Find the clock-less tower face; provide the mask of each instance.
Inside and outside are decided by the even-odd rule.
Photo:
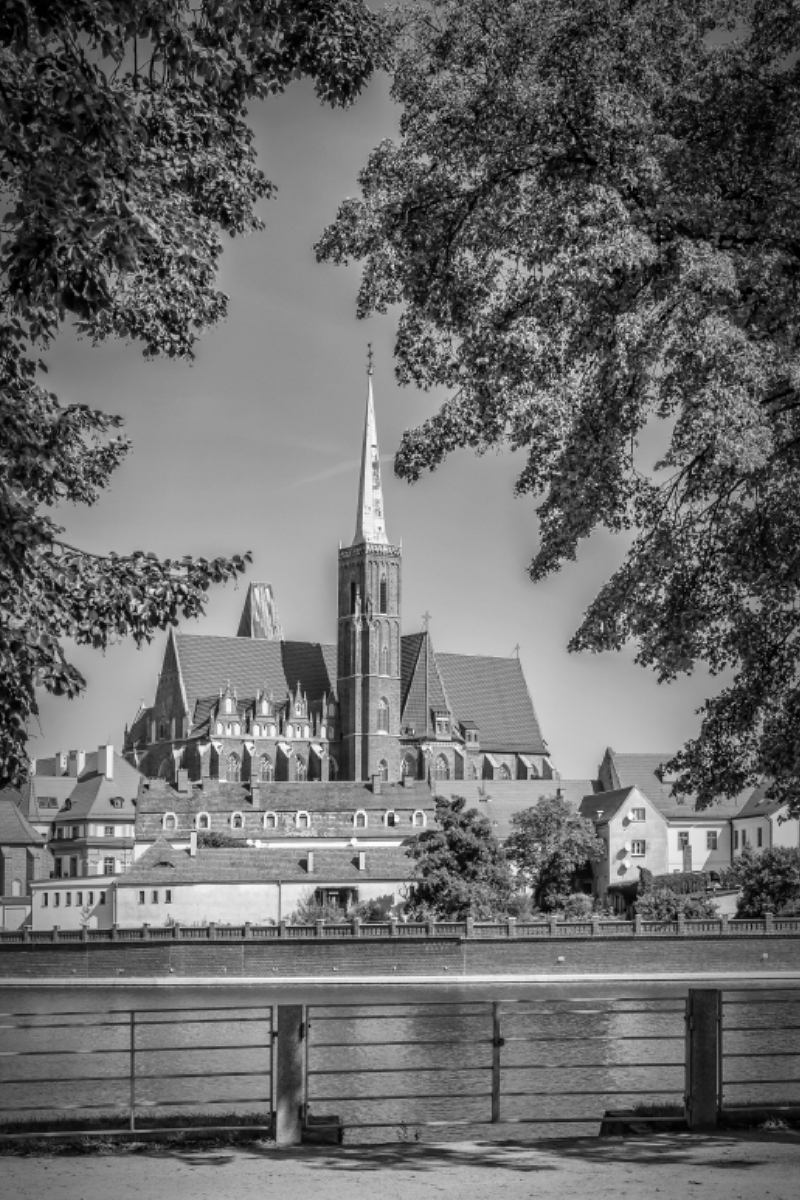
[[[342,778],[367,781],[377,774],[389,782],[400,779],[400,657],[401,551],[386,538],[379,457],[370,371],[355,536],[351,546],[339,550],[338,579],[338,691],[341,725]]]

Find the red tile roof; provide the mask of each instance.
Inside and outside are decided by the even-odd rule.
[[[694,796],[679,799],[671,795],[672,785],[661,781],[660,774],[661,767],[673,757],[673,753],[619,753],[609,749],[608,753],[613,767],[612,776],[618,788],[638,787],[668,820],[705,821],[732,817],[738,814],[750,793],[750,788],[733,799],[722,798],[707,809],[696,810]]]
[[[35,845],[40,846],[44,844],[44,837],[35,830],[26,817],[17,802],[21,794],[15,789],[8,788],[0,792],[0,846],[23,845]]]

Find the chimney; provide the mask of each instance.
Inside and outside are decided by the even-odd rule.
[[[99,745],[97,755],[97,773],[103,775],[109,780],[113,779],[114,750],[112,745]]]
[[[197,831],[193,830],[190,833],[190,838],[189,853],[191,857],[196,857],[197,853]]]
[[[36,774],[36,758],[29,758],[29,776],[34,777]]]
[[[66,768],[66,757],[63,751],[57,750],[54,755],[54,775],[57,777],[61,777],[65,774]]]
[[[359,851],[358,856],[358,867],[359,871],[366,871],[366,855],[365,851]]]
[[[189,773],[187,769],[179,769],[177,772],[176,789],[179,794],[188,794],[191,790],[189,782]]]
[[[311,874],[314,870],[314,853],[310,849],[307,853],[307,861],[306,863],[307,873]]]
[[[372,775],[372,793],[379,796],[382,792],[382,781],[380,773]]]
[[[70,750],[68,758],[67,773],[70,777],[77,778],[81,775],[85,768],[85,751],[81,750]]]

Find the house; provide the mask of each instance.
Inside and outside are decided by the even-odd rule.
[[[141,780],[139,772],[113,750],[111,745],[100,747],[87,763],[88,755],[78,759],[76,776],[71,777],[72,787],[51,821],[52,837],[50,842],[56,878],[96,876],[111,876],[125,869],[133,860],[136,801]]]
[[[639,882],[639,869],[645,868],[656,874],[668,871],[669,853],[668,825],[658,808],[639,787],[632,786],[585,796],[580,805],[581,815],[593,821],[598,835],[606,844],[606,853],[600,861],[593,863],[594,887],[596,895],[605,896],[610,887]]]
[[[22,793],[16,789],[8,788],[0,792],[0,929],[18,928],[27,922],[30,914],[30,897],[32,884],[39,879],[49,877],[52,864],[45,837],[34,828],[22,811]]]
[[[733,854],[735,858],[747,846],[755,850],[783,847],[800,848],[800,819],[787,817],[788,807],[785,802],[768,799],[766,795],[769,785],[768,781],[763,781],[752,792],[744,805],[732,820],[733,834]]]

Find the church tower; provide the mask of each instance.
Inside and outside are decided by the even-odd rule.
[[[371,353],[370,349],[366,411],[355,535],[351,546],[339,549],[338,576],[338,692],[341,727],[341,779],[368,780],[375,776],[393,782],[400,779],[400,643],[401,549],[388,543],[385,527],[379,453],[374,412]]]

